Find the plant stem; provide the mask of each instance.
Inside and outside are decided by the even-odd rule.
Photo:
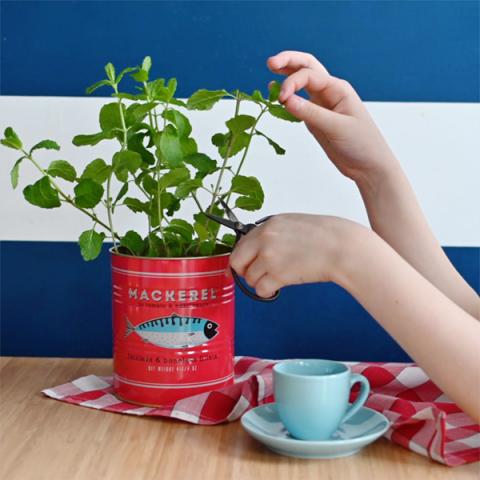
[[[155,174],[157,178],[157,200],[159,220],[159,229],[161,233],[165,248],[168,256],[168,248],[165,241],[163,237],[163,230],[161,226],[162,217],[161,212],[161,193],[159,190],[159,176],[158,165]],[[152,110],[149,110],[148,114],[150,127],[157,132],[158,130],[157,114],[155,108],[153,110],[153,116],[152,114]],[[152,227],[151,222],[150,215],[147,214],[148,222],[148,242],[151,250],[152,246],[151,239]],[[138,188],[143,192],[149,201],[150,209],[152,204],[153,199],[153,195],[151,196],[140,186],[142,185],[137,184]],[[151,102],[152,100],[147,84],[147,82],[143,82],[144,88],[145,93],[147,97],[147,102]]]
[[[110,193],[111,189],[111,185],[112,171],[111,171],[108,178],[107,183],[106,195],[107,199],[107,216],[113,244],[115,251],[117,248],[116,239],[114,227],[113,222],[113,212],[112,201]],[[123,134],[122,150],[127,149],[127,130],[124,115],[123,108],[123,104],[120,97],[118,97],[118,88],[117,84],[114,84],[113,87],[118,99],[118,105],[121,122],[122,126]]]
[[[114,231],[110,229],[108,225],[103,222],[93,213],[89,212],[83,208],[76,205],[71,198],[71,197],[64,193],[62,190],[53,179],[51,175],[47,172],[34,160],[32,156],[27,153],[26,151],[22,150],[26,158],[28,158],[43,175],[48,177],[50,181],[53,186],[64,200],[64,201],[85,214],[108,231],[111,231],[114,238],[119,239],[118,235]]]
[[[212,201],[208,210],[210,214],[211,213],[217,197],[219,193],[224,172],[226,168],[229,156],[233,142],[234,134],[233,136],[233,132],[230,137],[229,142],[227,146],[226,153],[222,164],[217,182],[215,187],[213,193]],[[240,104],[240,97],[237,92],[234,118],[238,116]]]
[[[204,211],[195,193],[193,192],[191,192],[191,195],[198,207],[201,213],[205,212]]]
[[[122,125],[123,135],[122,150],[125,150],[127,147],[127,130],[124,115],[123,108],[123,104],[121,100],[122,99],[118,97],[118,103],[121,122]],[[116,84],[115,83],[113,87],[115,92],[118,96],[118,88]]]
[[[241,159],[238,168],[234,174],[234,178],[239,174],[247,156],[253,137],[256,127],[262,116],[267,111],[267,107],[263,107],[251,128],[249,135],[249,139]],[[232,192],[229,192],[227,197],[225,201],[228,205]]]
[[[107,213],[108,221],[110,229],[114,250],[117,250],[117,246],[115,236],[114,228],[113,224],[112,205],[111,197],[110,192],[111,184],[112,172],[111,170],[107,180],[107,187],[106,191],[107,201],[106,208],[107,206]]]

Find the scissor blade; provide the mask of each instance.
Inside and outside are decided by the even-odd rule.
[[[206,212],[204,212],[205,216],[206,216],[210,219],[227,227],[233,230],[236,230],[236,222],[234,222],[228,219]]]
[[[238,223],[238,219],[236,216],[226,203],[221,197],[219,200],[219,201],[228,217],[230,221],[235,222],[233,223]]]

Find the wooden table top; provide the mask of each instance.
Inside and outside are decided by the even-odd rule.
[[[111,360],[97,359],[75,359],[0,357],[0,391],[1,401],[0,478],[11,480],[107,480],[234,479],[242,480],[281,479],[330,479],[407,480],[480,479],[480,464],[471,464],[453,469],[436,463],[393,444],[382,438],[356,455],[340,459],[324,460],[305,460],[280,456],[272,453],[245,433],[238,422],[214,426],[198,426],[172,420],[149,417],[139,417],[99,411],[68,404],[45,397],[40,391],[88,374],[111,375]]]

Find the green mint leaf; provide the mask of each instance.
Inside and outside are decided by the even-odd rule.
[[[292,122],[300,122],[300,120],[298,119],[286,110],[282,105],[274,104],[269,104],[268,109],[269,113],[275,117]]]
[[[177,186],[186,181],[190,179],[190,174],[189,170],[185,167],[179,167],[171,170],[166,173],[160,177],[159,181],[160,189],[163,190],[169,187]]]
[[[150,94],[150,98],[163,102],[169,102],[169,90],[165,85],[165,81],[163,78],[159,78],[152,81],[147,84],[147,90]]]
[[[255,118],[249,115],[239,115],[227,121],[226,124],[229,130],[233,133],[238,133],[243,132],[254,125],[255,121]]]
[[[153,165],[155,162],[155,158],[153,154],[144,146],[144,138],[149,135],[146,133],[140,133],[136,134],[130,134],[127,141],[128,150],[136,152],[140,154],[145,165]]]
[[[160,200],[160,208],[163,212],[165,211],[168,216],[172,216],[175,212],[179,210],[181,205],[180,200],[171,193],[165,191],[161,193]],[[158,206],[158,197],[155,195],[149,207],[150,207],[148,213],[150,220],[151,226],[154,228],[159,225]]]
[[[103,132],[107,132],[116,129],[123,129],[120,112],[120,108],[118,103],[110,103],[103,106],[100,111],[99,118],[100,127]],[[125,116],[125,106],[122,105],[122,108]]]
[[[118,93],[118,94],[114,92],[110,95],[113,97],[122,99],[126,99],[134,101],[141,100],[145,100],[145,95],[141,94],[136,95],[128,93],[122,92]]]
[[[263,200],[261,200],[255,197],[245,196],[241,196],[236,199],[236,201],[235,206],[241,209],[249,211],[253,211],[258,210],[262,207],[263,203]]]
[[[187,138],[181,138],[180,141],[182,152],[184,156],[187,156],[192,155],[198,152],[198,147],[196,142],[193,138],[189,137]]]
[[[229,158],[235,155],[248,146],[251,138],[248,133],[244,132],[233,134],[230,132],[226,134],[216,133],[212,138],[212,143],[218,147],[219,154],[222,158],[226,158],[228,153]]]
[[[4,132],[4,138],[0,140],[0,143],[5,146],[12,149],[21,150],[23,146],[21,141],[18,136],[15,132],[11,127],[7,127]]]
[[[152,65],[152,61],[150,56],[146,56],[143,60],[141,69],[149,73]]]
[[[212,144],[218,147],[222,147],[226,145],[228,140],[228,134],[218,133],[212,136],[211,140]]]
[[[267,102],[265,98],[263,96],[260,90],[254,90],[251,97],[252,97],[252,99],[258,103],[260,103],[264,104]]]
[[[244,92],[238,90],[232,94],[241,100],[253,101],[251,100],[253,100],[251,96]]]
[[[203,89],[197,91],[188,99],[187,104],[187,108],[191,110],[210,110],[217,102],[228,94],[228,92],[224,90],[216,90],[212,91]]]
[[[19,175],[19,168],[22,161],[25,157],[20,157],[15,163],[13,167],[10,172],[11,184],[14,190],[18,185]]]
[[[99,157],[88,164],[85,168],[81,176],[81,179],[86,179],[88,178],[93,180],[99,184],[103,184],[108,178],[110,174],[111,170],[111,166],[106,164],[104,160]]]
[[[173,234],[170,232],[164,232],[164,239],[167,245],[168,249],[168,258],[175,257],[179,257],[183,255],[184,249],[183,247],[184,243],[183,239],[179,235]]]
[[[161,153],[163,159],[167,166],[171,168],[176,167],[180,165],[183,159],[183,153],[181,143],[179,138],[172,130],[167,128],[160,134],[160,139],[157,146],[158,146]]]
[[[149,175],[145,175],[142,179],[142,185],[145,191],[151,195],[155,194],[157,190],[157,182]]]
[[[129,126],[143,121],[147,114],[159,104],[155,102],[148,102],[150,103],[138,104],[133,104],[128,107],[126,111],[126,124]]]
[[[79,238],[79,243],[82,257],[85,261],[89,261],[93,260],[98,257],[101,252],[104,238],[105,238],[105,234],[96,232],[96,231],[92,229],[83,232]]]
[[[216,222],[211,220],[203,213],[199,211],[199,213],[194,214],[194,220],[205,226],[211,237],[216,237],[220,228],[220,224]],[[208,211],[215,215],[220,216],[218,217],[223,217],[224,213],[222,209],[215,206],[208,210]]]
[[[261,188],[260,183],[257,178],[251,176],[249,177],[240,175],[236,175],[232,180],[231,187],[231,191],[243,195],[253,195],[257,193],[261,192]]]
[[[151,232],[145,240],[146,250],[145,256],[150,257],[161,257],[164,250],[164,246],[162,240],[158,236]]]
[[[142,158],[140,154],[136,152],[128,150],[124,150],[114,154],[112,162],[113,166],[113,170],[118,180],[125,183],[128,179],[128,172],[134,174],[140,167],[142,163]]]
[[[257,178],[251,176],[249,177],[238,175],[232,179],[231,187],[231,191],[239,194],[240,195],[236,200],[235,206],[242,209],[252,211],[260,209],[262,207],[264,199],[264,193],[260,183]]]
[[[178,186],[175,192],[175,196],[182,200],[188,197],[191,193],[196,191],[200,187],[202,186],[202,178],[196,178],[189,180],[185,181]]]
[[[118,193],[113,203],[113,205],[116,205],[124,196],[128,191],[128,183],[124,183]]]
[[[146,203],[142,202],[138,199],[130,197],[128,197],[123,200],[123,204],[127,206],[129,209],[135,213],[143,212],[147,212],[149,206],[147,202]]]
[[[162,210],[166,210],[167,215],[172,216],[175,212],[179,210],[181,205],[179,199],[169,192],[162,192],[161,197],[161,206]]]
[[[281,88],[281,84],[277,81],[274,81],[269,88],[269,101],[272,102],[276,102],[278,99],[280,92]]]
[[[208,240],[200,243],[199,248],[199,252],[201,256],[210,256],[214,253],[216,245],[215,244],[212,240]]]
[[[198,221],[194,223],[194,229],[201,243],[202,242],[209,239],[209,232],[208,230],[203,223],[202,223]]]
[[[164,110],[161,116],[166,119],[172,123],[177,128],[178,136],[181,138],[188,137],[192,131],[192,128],[190,122],[187,117],[177,110],[174,109]]]
[[[188,164],[193,166],[197,171],[196,178],[201,179],[210,174],[214,173],[217,169],[217,162],[209,157],[205,154],[200,153],[196,153],[188,156],[184,158],[184,162]]]
[[[167,86],[167,88],[169,97],[168,100],[170,101],[171,97],[172,99],[177,89],[177,80],[176,78],[172,78],[168,81]]]
[[[86,179],[81,179],[79,183],[74,187],[74,191],[75,195],[74,201],[75,205],[81,208],[92,208],[96,206],[100,201],[103,195],[104,191],[104,187],[93,180],[88,178]]]
[[[58,160],[51,162],[47,170],[47,173],[54,177],[59,177],[71,182],[75,180],[77,176],[75,169],[70,163],[64,160]]]
[[[87,145],[92,146],[98,144],[100,141],[115,138],[115,131],[105,131],[97,133],[94,134],[78,135],[73,138],[72,143],[77,146],[85,146]]]
[[[146,212],[148,209],[148,202],[143,202],[137,198],[129,197],[128,197],[123,200],[123,204],[130,209],[133,213]]]
[[[142,69],[131,75],[133,79],[140,83],[143,83],[148,81],[149,77],[148,72],[142,68]]]
[[[56,208],[61,206],[61,204],[57,190],[54,189],[51,184],[48,176],[44,176],[32,185],[27,186],[23,191],[24,197],[29,203],[42,208]]]
[[[180,219],[173,219],[168,226],[165,227],[163,231],[180,236],[183,241],[187,243],[191,243],[194,232],[194,229],[189,223],[184,220]]]
[[[116,76],[115,73],[115,69],[112,63],[108,63],[104,68],[107,76],[111,83],[113,84],[117,83],[115,81]]]
[[[184,102],[175,98],[171,98],[169,103],[172,105],[179,106],[185,108],[187,108],[187,103]]]
[[[113,84],[108,80],[101,80],[88,87],[86,90],[86,94],[89,95],[99,88],[105,86],[110,86]]]
[[[136,123],[130,126],[129,130],[129,136],[133,133],[142,133],[144,137],[149,137],[148,147],[150,147],[154,145],[154,139],[156,132],[154,128],[148,124],[144,122],[140,122],[142,123]]]
[[[236,240],[236,235],[228,233],[227,233],[225,234],[224,234],[221,240],[222,243],[231,247],[235,244]]]
[[[263,133],[257,130],[256,129],[255,134],[264,137],[273,148],[278,155],[283,155],[286,153],[285,149],[284,149],[269,137]]]
[[[40,142],[31,148],[30,153],[30,154],[34,151],[40,149],[47,149],[60,150],[60,147],[55,141],[46,139]]]
[[[142,255],[144,248],[144,242],[140,235],[134,231],[130,230],[121,238],[120,243],[121,245],[129,250],[131,254],[139,256]]]
[[[125,74],[133,72],[138,70],[138,67],[128,67],[124,69],[123,69],[116,79],[116,84],[118,85],[125,75]]]

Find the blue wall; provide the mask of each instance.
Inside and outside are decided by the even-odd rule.
[[[265,88],[271,76],[265,67],[265,58],[283,49],[303,50],[315,53],[335,75],[349,79],[365,100],[392,101],[479,101],[479,1],[312,1],[270,2],[74,1],[4,1],[0,3],[2,28],[1,88],[4,95],[51,95],[82,96],[88,85],[99,79],[108,60],[120,66],[137,65],[147,53],[155,59],[154,75],[177,76],[180,82],[179,93],[185,97],[198,88],[239,88],[249,91],[255,88]]]
[[[0,302],[2,355],[89,357],[111,357],[110,275],[108,245],[105,245],[102,256],[95,262],[83,262],[75,243],[47,242],[0,242],[1,286]],[[255,355],[270,358],[303,357],[321,357],[347,360],[406,361],[408,357],[348,293],[332,283],[284,288],[278,301],[267,304],[256,303],[237,291],[236,353],[246,355]],[[459,271],[475,289],[479,291],[480,248],[446,248],[447,253]]]
[[[104,63],[111,60],[119,67],[138,64],[147,53],[154,57],[154,75],[175,76],[179,79],[179,95],[184,96],[201,87],[251,90],[265,87],[271,76],[265,66],[265,59],[280,50],[291,49],[310,51],[323,61],[332,74],[350,79],[365,100],[392,101],[479,101],[479,3],[475,1],[242,2],[44,1],[4,1],[0,2],[1,34],[0,87],[3,95],[53,95],[82,96],[86,86],[101,78]],[[1,279],[1,354],[9,355],[111,356],[110,274],[106,250],[98,262],[84,263],[73,243],[0,242]],[[286,288],[277,304],[262,305],[238,295],[237,353],[270,357],[319,356],[343,359],[405,360],[406,356],[351,297],[335,285],[326,284]],[[479,248],[449,248],[447,252],[466,279],[478,290]]]

